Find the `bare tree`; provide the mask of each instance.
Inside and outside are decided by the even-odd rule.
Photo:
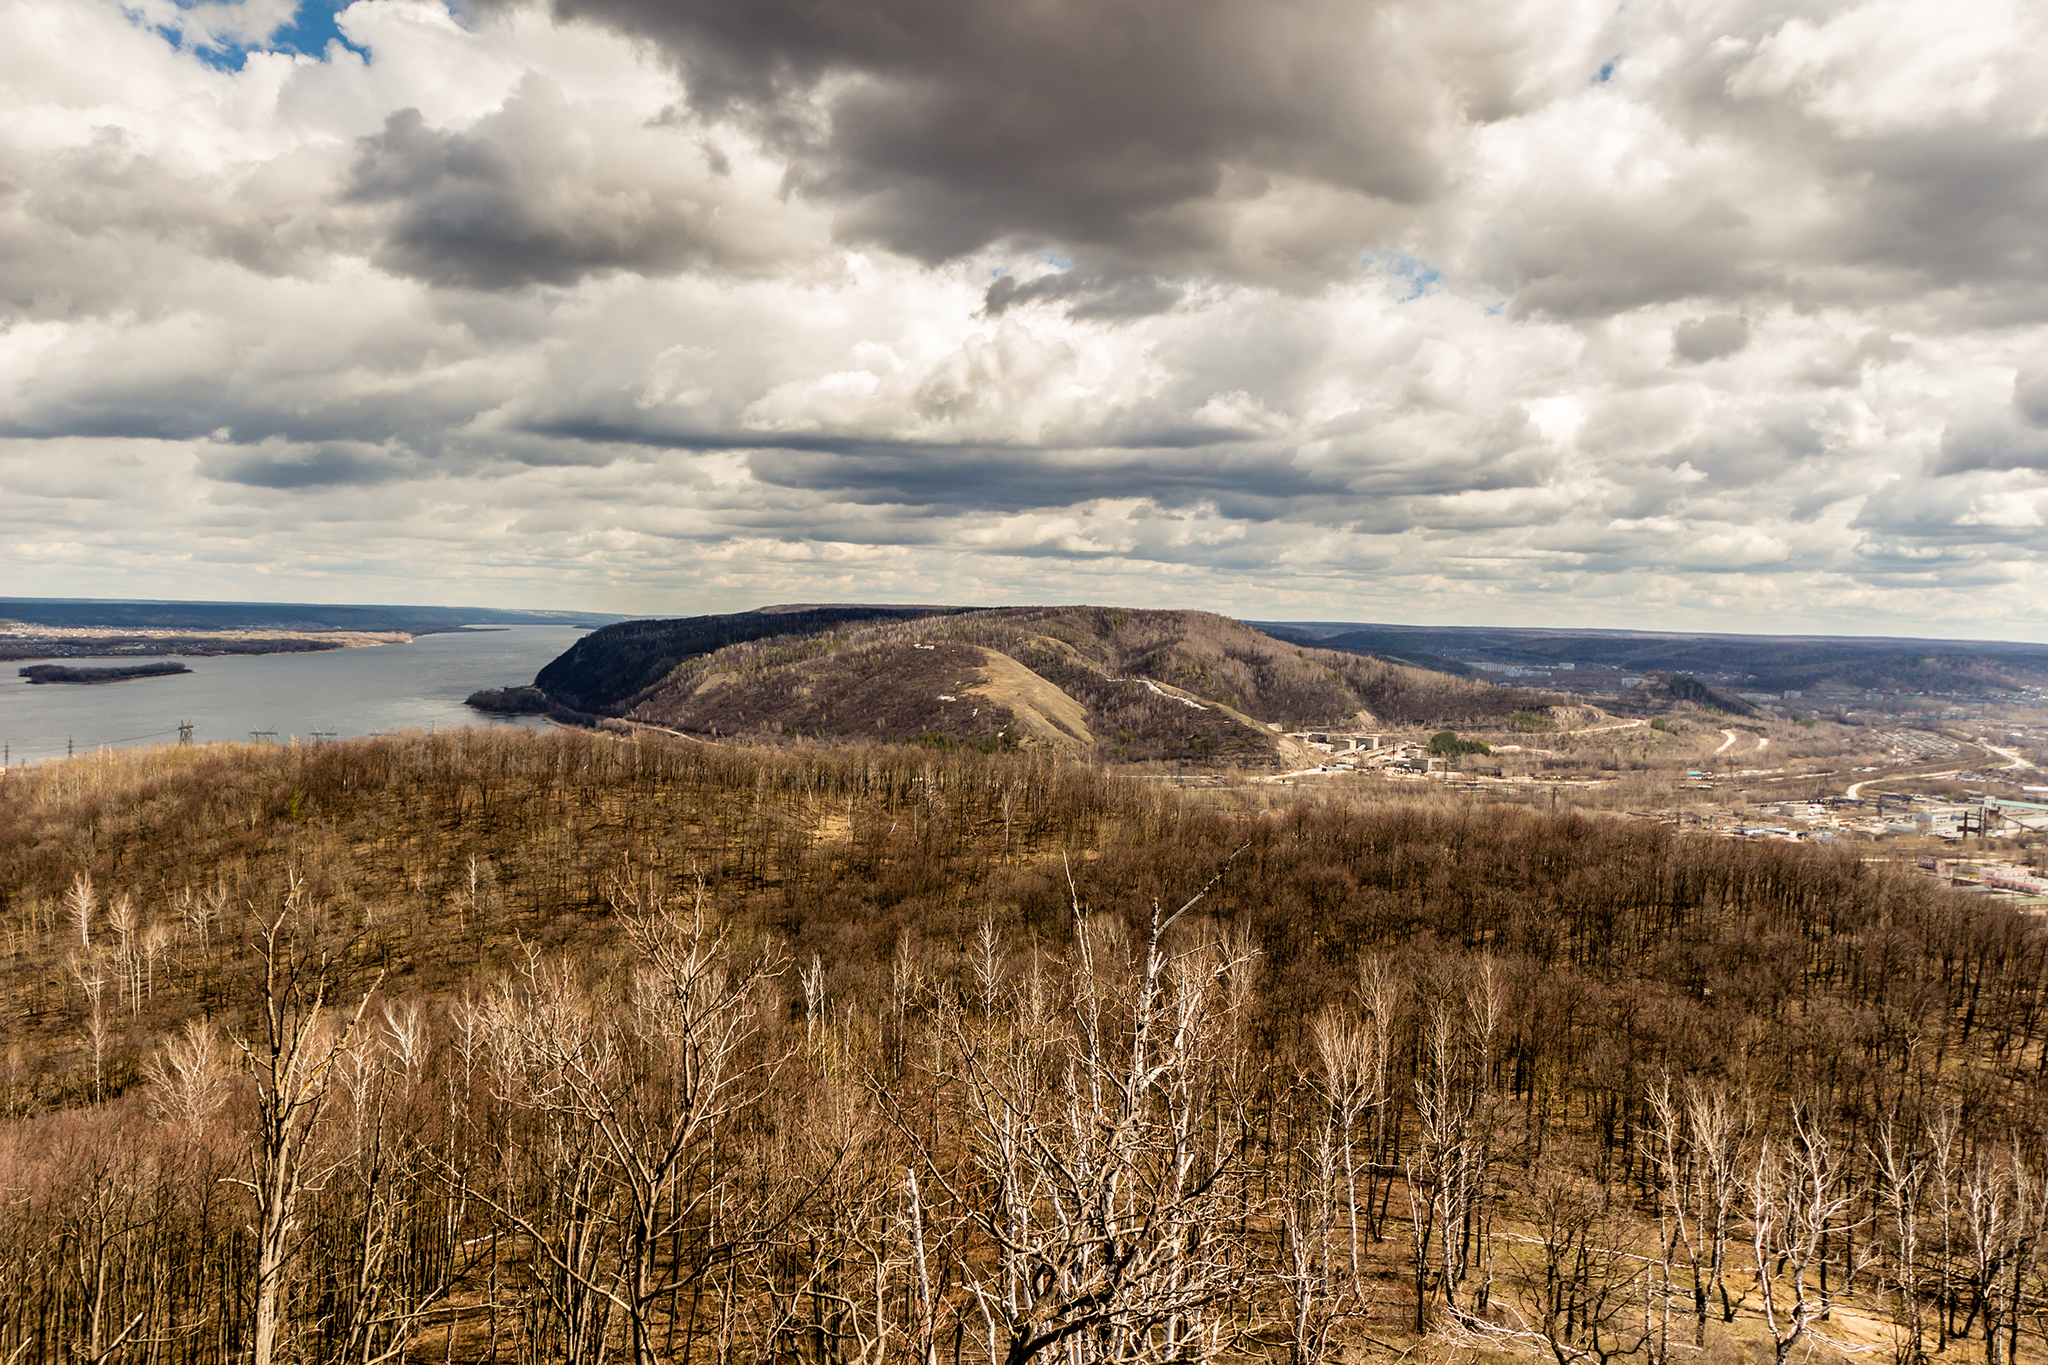
[[[1240,992],[1231,983],[1254,966],[1249,950],[1208,939],[1176,952],[1167,937],[1207,889],[1168,915],[1155,906],[1141,941],[1133,942],[1118,920],[1083,920],[1062,982],[1032,971],[1006,993],[989,992],[986,1012],[950,1011],[941,1024],[962,1092],[969,1165],[961,1171],[923,1144],[924,1175],[946,1191],[965,1235],[980,1248],[959,1263],[967,1294],[985,1329],[990,1359],[1020,1365],[1054,1352],[1081,1363],[1195,1361],[1214,1355],[1229,1328],[1219,1307],[1249,1277],[1248,1252],[1236,1235],[1246,1114],[1225,1087]]]
[[[1309,1101],[1303,1138],[1285,1163],[1286,1183],[1281,1205],[1282,1233],[1280,1280],[1289,1293],[1290,1359],[1298,1365],[1322,1360],[1340,1323],[1365,1308],[1357,1182],[1356,1132],[1361,1114],[1370,1106],[1376,1062],[1373,1032],[1348,1012],[1329,1006],[1314,1019],[1310,1032],[1319,1069],[1299,1087]],[[1340,1222],[1343,1253],[1339,1264]]]
[[[1391,1199],[1392,1174],[1399,1169],[1392,1072],[1406,998],[1404,985],[1387,956],[1379,953],[1362,954],[1359,965],[1358,998],[1372,1039],[1367,1101],[1370,1116],[1369,1161],[1365,1205],[1369,1212],[1375,1205],[1374,1180],[1382,1181],[1378,1197],[1379,1212],[1369,1223],[1375,1241],[1382,1236],[1384,1212]]]
[[[168,1041],[145,1067],[145,1077],[150,1086],[150,1106],[153,1117],[189,1131],[204,1125],[224,1104],[229,1079],[215,1031],[210,1021],[195,1019],[186,1022],[181,1037]]]
[[[1469,980],[1436,992],[1423,1025],[1421,1069],[1416,1082],[1418,1130],[1417,1152],[1408,1164],[1408,1186],[1413,1227],[1417,1330],[1423,1330],[1430,1276],[1453,1317],[1484,1317],[1488,1301],[1494,1138],[1492,1051],[1504,1006],[1504,984],[1491,957],[1481,959]],[[1468,1302],[1460,1303],[1461,1285],[1476,1269],[1481,1283]]]
[[[781,964],[764,953],[742,960],[727,934],[707,921],[701,888],[691,909],[679,912],[657,887],[620,880],[611,893],[637,955],[624,1001],[602,1002],[581,989],[569,964],[529,956],[520,973],[486,1008],[486,1024],[500,1057],[502,1098],[542,1118],[558,1163],[539,1206],[480,1191],[527,1235],[549,1268],[565,1280],[581,1315],[596,1311],[591,1295],[624,1315],[637,1365],[654,1365],[661,1357],[653,1322],[659,1305],[683,1279],[700,1274],[758,1237],[771,1209],[735,1207],[725,1196],[730,1174],[718,1164],[722,1126],[758,1099],[779,1059],[749,1056],[758,1026],[757,991],[775,979]],[[694,1244],[683,1258],[663,1254],[684,1236]],[[614,1239],[609,1254],[598,1254],[606,1236]]]
[[[1539,1177],[1529,1205],[1535,1236],[1508,1235],[1495,1299],[1490,1313],[1452,1313],[1456,1337],[1476,1344],[1532,1348],[1551,1357],[1558,1365],[1600,1365],[1650,1349],[1655,1360],[1658,1332],[1642,1287],[1653,1261],[1631,1247],[1628,1221],[1606,1186],[1573,1172],[1550,1172]]]
[[[252,1365],[271,1365],[277,1354],[283,1284],[298,1232],[297,1213],[302,1193],[321,1176],[314,1157],[314,1135],[330,1098],[336,1060],[352,1042],[370,998],[367,991],[351,1016],[337,1024],[326,1009],[330,960],[311,942],[310,907],[296,881],[281,909],[258,927],[256,949],[265,974],[256,1035],[233,1040],[249,1066],[254,1086],[257,1130],[248,1152],[248,1175],[233,1182],[249,1190],[256,1203],[255,1287],[252,1336]]]
[[[1878,1177],[1879,1195],[1889,1215],[1890,1283],[1899,1296],[1894,1365],[1919,1365],[1925,1356],[1921,1287],[1919,1281],[1921,1199],[1929,1168],[1924,1154],[1915,1151],[1901,1135],[1896,1115],[1887,1114],[1879,1119],[1869,1156]]]
[[[1782,1137],[1766,1136],[1758,1145],[1756,1157],[1745,1182],[1761,1316],[1781,1365],[1809,1334],[1825,1341],[1812,1325],[1826,1313],[1827,1302],[1810,1278],[1819,1268],[1827,1239],[1845,1234],[1859,1221],[1851,1216],[1857,1195],[1844,1176],[1844,1158],[1815,1117],[1795,1104],[1791,1111],[1789,1133]]]
[[[98,911],[98,899],[90,873],[80,871],[64,896],[66,910],[79,934],[81,950],[89,953],[91,949],[91,930]]]
[[[2041,1182],[2026,1162],[2017,1143],[1981,1143],[1960,1176],[1959,1200],[1984,1333],[1986,1365],[2000,1365],[2016,1354],[2022,1289],[2042,1233],[2045,1212]]]
[[[1650,1138],[1659,1175],[1660,1217],[1669,1219],[1659,1260],[1668,1296],[1671,1253],[1682,1253],[1687,1271],[1694,1324],[1693,1346],[1703,1348],[1712,1297],[1719,1294],[1725,1319],[1734,1315],[1725,1284],[1727,1251],[1740,1184],[1736,1166],[1739,1137],[1736,1107],[1725,1091],[1689,1077],[1676,1094],[1667,1075],[1653,1084],[1648,1092]]]
[[[104,973],[104,964],[97,953],[82,957],[75,955],[68,960],[68,970],[84,995],[87,1007],[85,1026],[86,1038],[93,1062],[92,1098],[95,1103],[103,1103],[105,1096],[105,1066],[110,1037],[110,1031],[104,1008],[104,990],[107,983]]]

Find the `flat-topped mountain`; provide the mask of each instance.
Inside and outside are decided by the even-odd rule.
[[[1275,639],[1249,626],[1212,613],[1095,607],[939,608],[805,606],[666,621],[627,621],[592,633],[539,673],[533,687],[471,698],[482,709],[548,710],[638,722],[697,736],[900,742],[991,750],[1042,747],[1114,761],[1183,760],[1269,765],[1289,755],[1284,729],[1334,727],[1364,729],[1499,722],[1554,698]]]

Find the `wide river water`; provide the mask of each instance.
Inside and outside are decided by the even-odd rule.
[[[192,722],[194,742],[251,739],[251,732],[276,732],[277,743],[326,732],[344,738],[398,729],[544,722],[491,718],[466,708],[462,700],[473,690],[530,683],[538,670],[586,632],[575,627],[517,626],[423,635],[408,643],[297,654],[179,657],[192,673],[95,685],[31,685],[15,671],[37,659],[0,663],[0,740],[7,761],[18,763],[111,747],[176,742],[180,721]],[[64,659],[50,662],[96,666],[102,661]],[[103,663],[148,662],[128,656]]]

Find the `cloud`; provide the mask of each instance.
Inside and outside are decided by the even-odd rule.
[[[416,472],[419,464],[405,452],[354,442],[328,442],[307,446],[293,446],[273,439],[200,457],[201,476],[226,483],[273,490],[313,489],[338,485],[369,485],[390,482]]]
[[[1936,475],[1951,475],[1977,470],[2009,470],[2030,469],[2048,473],[2048,432],[2015,425],[2010,422],[1993,419],[1964,424],[1945,430],[1942,437],[1939,458],[1934,467]]]
[[[1681,322],[1672,332],[1673,362],[1697,364],[1725,358],[1738,352],[1748,345],[1750,338],[1749,324],[1745,318],[1732,314],[1720,314]]]
[[[14,41],[0,59],[0,565],[21,592],[418,597],[675,612],[801,598],[1128,600],[1287,616],[1907,630],[1930,615],[1995,634],[2048,634],[2048,300],[2038,239],[2048,201],[2035,91],[2048,79],[2035,11],[1862,0],[1821,13],[1524,5],[1129,0],[1111,7],[890,0],[854,7],[567,0],[454,11],[431,0],[354,0],[321,54],[266,49],[284,8],[125,10],[113,0],[2,0]]]
[[[744,186],[734,184],[731,159],[684,128],[638,120],[629,107],[594,103],[570,104],[546,78],[528,74],[498,110],[462,130],[433,129],[415,107],[393,112],[377,135],[358,139],[345,199],[389,209],[373,259],[387,269],[437,285],[497,289],[540,283],[565,285],[602,271],[664,276],[690,269],[755,274],[802,269],[816,244],[798,214],[753,212]]]
[[[1070,317],[1113,319],[1142,317],[1170,310],[1184,298],[1184,289],[1154,276],[1118,271],[1067,268],[1033,275],[1004,274],[990,284],[984,296],[984,312],[996,318],[1014,307],[1038,303],[1064,304]]]
[[[2037,364],[2020,369],[2015,376],[2013,400],[2015,410],[2022,420],[2037,428],[2048,428],[2048,364]]]
[[[1458,62],[1450,90],[1416,67],[1412,32],[1438,33],[1456,21],[1419,5],[1360,6],[1321,0],[1276,9],[1224,0],[1132,0],[1109,6],[1070,0],[1021,7],[987,0],[891,0],[845,9],[778,0],[740,7],[696,1],[566,0],[555,11],[656,41],[677,65],[699,111],[743,117],[786,154],[803,185],[842,204],[841,234],[934,262],[1004,239],[1060,241],[1148,259],[1213,259],[1231,253],[1232,206],[1261,198],[1271,176],[1289,177],[1397,205],[1424,205],[1445,189],[1438,143],[1459,85],[1488,108],[1513,104],[1507,62],[1482,51],[1432,53],[1433,64]]]

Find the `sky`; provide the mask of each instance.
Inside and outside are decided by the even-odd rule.
[[[1969,0],[1816,4],[1558,0],[431,0],[0,0],[0,592],[22,595],[441,603],[686,615],[788,601],[1085,602],[1203,608],[1256,618],[2048,639],[2048,4]]]

